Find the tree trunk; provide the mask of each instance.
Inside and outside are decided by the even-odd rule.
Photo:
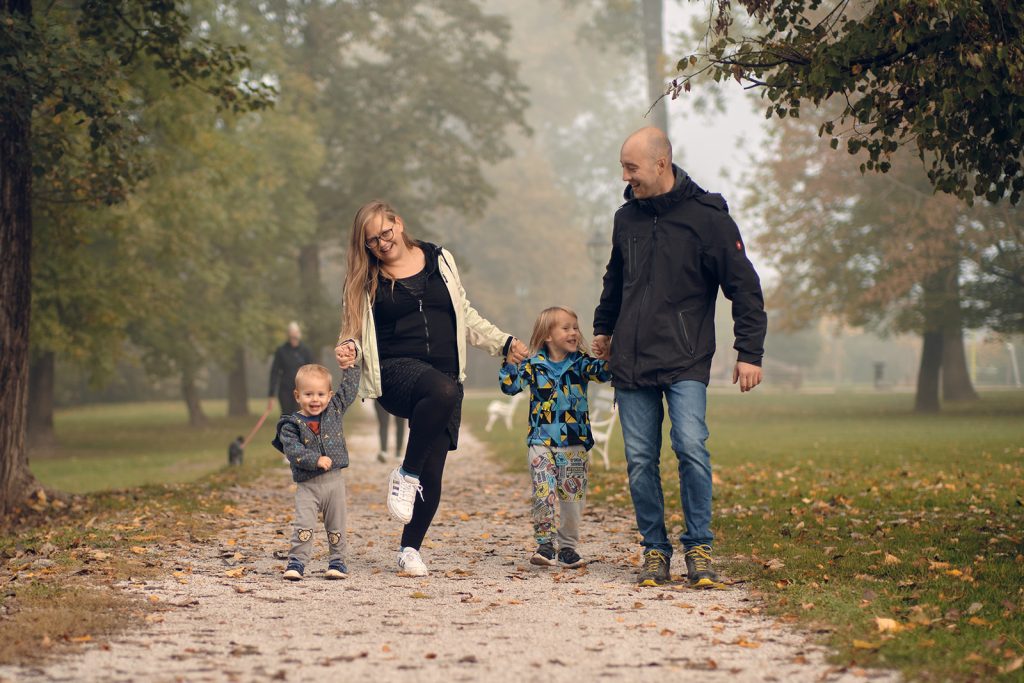
[[[666,90],[664,67],[663,24],[663,0],[642,0],[642,20],[648,99],[653,106],[649,116],[652,125],[668,133],[667,98],[663,97]]]
[[[978,396],[973,387],[967,366],[964,346],[962,324],[961,295],[959,283],[959,267],[952,267],[945,275],[942,320],[943,339],[942,374],[942,398],[946,401],[960,401],[977,400]]]
[[[186,368],[182,373],[181,381],[182,393],[188,410],[189,426],[196,428],[201,428],[206,427],[208,423],[208,419],[203,411],[196,382],[196,372],[194,368]]]
[[[925,413],[937,413],[940,409],[939,393],[943,356],[944,333],[943,316],[947,309],[945,302],[947,291],[948,269],[944,269],[925,278],[922,284],[923,341],[915,401],[915,411]]]
[[[240,347],[234,353],[233,362],[228,374],[228,409],[227,413],[229,417],[243,417],[251,415],[248,408],[248,390],[247,383],[245,350]]]
[[[55,353],[47,350],[31,363],[29,371],[29,404],[32,408],[27,411],[27,438],[30,446],[34,447],[54,445],[55,441],[54,425],[55,381]]]
[[[37,484],[29,469],[25,440],[27,395],[28,386],[32,219],[30,204],[32,188],[30,134],[31,104],[30,93],[5,83],[0,91],[0,293],[0,435],[0,512],[11,512]],[[31,0],[0,0],[0,11],[31,19]]]
[[[302,246],[299,253],[300,280],[302,295],[302,310],[310,312],[323,311],[325,307],[321,282],[320,263],[320,247],[316,243]],[[300,321],[303,325],[303,336],[306,343],[312,350],[315,358],[319,359],[321,349],[328,345],[333,346],[337,333],[336,324],[338,319],[332,319],[328,316],[312,315]]]
[[[942,368],[942,396],[944,401],[964,401],[977,400],[979,397],[973,386],[967,366],[962,330],[958,327],[944,329]]]
[[[938,413],[940,409],[939,395],[940,373],[942,366],[943,348],[943,334],[938,331],[927,331],[922,334],[923,341],[915,401],[915,411],[922,413]]]

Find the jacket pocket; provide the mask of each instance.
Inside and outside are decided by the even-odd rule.
[[[676,327],[682,348],[686,355],[692,358],[696,354],[696,350],[695,346],[698,340],[700,323],[694,320],[694,313],[700,312],[701,308],[698,307],[676,312]]]

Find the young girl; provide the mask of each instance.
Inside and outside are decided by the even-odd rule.
[[[588,416],[587,387],[590,381],[606,382],[612,378],[606,361],[592,358],[585,353],[586,345],[578,326],[577,314],[565,307],[550,307],[541,312],[535,324],[530,344],[531,356],[518,365],[505,363],[498,375],[502,392],[511,396],[527,388],[530,392],[528,458],[533,486],[532,518],[538,547],[531,559],[532,565],[578,567],[584,564],[576,549],[579,538],[579,524],[585,501],[589,467],[588,452],[593,445]],[[560,518],[556,533],[558,544],[557,554],[554,546],[555,498],[559,500]]]

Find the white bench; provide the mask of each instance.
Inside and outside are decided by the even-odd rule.
[[[494,424],[499,418],[503,420],[507,429],[511,430],[516,409],[518,405],[525,396],[525,391],[504,399],[498,399],[492,400],[487,406],[488,418],[485,428],[485,432],[490,432]]]
[[[598,386],[591,391],[592,395],[589,401],[589,411],[591,431],[594,442],[593,450],[601,455],[606,470],[610,469],[609,455],[608,451],[610,441],[617,419],[617,406],[614,399],[614,390],[607,386]]]

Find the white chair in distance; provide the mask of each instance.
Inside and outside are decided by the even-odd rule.
[[[495,422],[500,418],[503,420],[507,429],[511,430],[513,425],[513,420],[517,406],[525,396],[525,391],[505,399],[498,399],[492,400],[487,406],[488,418],[485,428],[485,432],[490,432]]]
[[[614,390],[606,386],[602,386],[595,389],[589,402],[589,411],[591,431],[594,442],[593,450],[601,455],[605,469],[610,469],[609,456],[608,452],[610,440],[617,420],[617,406],[614,399]]]

